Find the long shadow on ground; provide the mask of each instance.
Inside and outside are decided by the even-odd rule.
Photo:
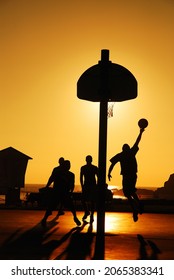
[[[93,255],[92,246],[95,235],[96,234],[92,232],[92,224],[89,224],[89,226],[87,232],[82,232],[82,230],[87,224],[88,223],[84,223],[82,227],[77,229],[76,231],[71,234],[70,238],[69,243],[65,250],[54,259],[61,260],[59,259],[75,260],[79,260],[92,259],[93,257]]]
[[[66,241],[69,240],[69,244],[65,252],[61,253],[56,259],[86,259],[85,255],[88,255],[90,251],[90,246],[93,237],[92,233],[82,234],[81,232],[87,223],[83,223],[82,227],[74,227],[67,233],[59,239],[50,240],[51,236],[59,229],[57,228],[58,222],[54,219],[49,222],[47,227],[43,228],[40,223],[35,226],[28,231],[22,232],[22,228],[17,230],[11,234],[11,236],[7,239],[5,241],[0,248],[0,259],[3,260],[45,260],[49,259],[55,249],[56,249]],[[77,246],[75,245],[77,242]]]

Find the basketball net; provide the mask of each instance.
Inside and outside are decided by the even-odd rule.
[[[108,102],[107,118],[108,117],[109,118],[113,117],[113,109],[115,102]]]

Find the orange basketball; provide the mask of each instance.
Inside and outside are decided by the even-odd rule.
[[[146,128],[148,125],[148,121],[145,119],[143,118],[138,121],[138,126],[141,128]]]

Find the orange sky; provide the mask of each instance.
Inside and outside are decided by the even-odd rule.
[[[32,157],[33,161],[29,161],[26,176],[26,183],[46,183],[49,176],[59,157],[63,156],[71,161],[72,166],[71,170],[76,174],[76,184],[79,184],[79,172],[81,165],[85,164],[85,158],[88,153],[92,155],[94,164],[98,165],[98,138],[99,116],[99,103],[79,100],[77,96],[76,84],[81,74],[88,68],[97,63],[100,59],[101,49],[110,49],[110,61],[122,65],[131,71],[138,81],[138,97],[133,100],[115,104],[114,111],[114,117],[108,120],[108,134],[107,163],[109,167],[109,160],[115,153],[120,152],[123,143],[133,144],[139,132],[137,124],[138,120],[143,117],[148,118],[149,126],[144,133],[137,156],[139,168],[137,185],[160,187],[174,171],[174,151],[173,147],[174,139],[173,127],[174,115],[173,111],[174,101],[173,67],[174,59],[174,4],[173,0],[131,0],[118,1],[112,0],[103,1],[95,0],[82,1],[78,0],[67,0],[63,1],[51,0],[0,0],[0,24],[1,34],[0,39],[1,71],[0,92],[1,90],[0,116],[1,138],[0,149],[11,146]],[[118,165],[113,172],[113,177],[111,184],[121,186],[120,170]]]

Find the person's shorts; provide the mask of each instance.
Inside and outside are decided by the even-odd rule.
[[[87,201],[95,201],[96,199],[96,187],[94,186],[92,187],[84,187],[83,190],[83,199]]]
[[[135,186],[136,184],[137,179],[137,175],[136,174],[132,176],[123,176],[123,182],[122,180],[123,190],[124,196],[127,197],[133,195],[136,191],[137,190]]]

